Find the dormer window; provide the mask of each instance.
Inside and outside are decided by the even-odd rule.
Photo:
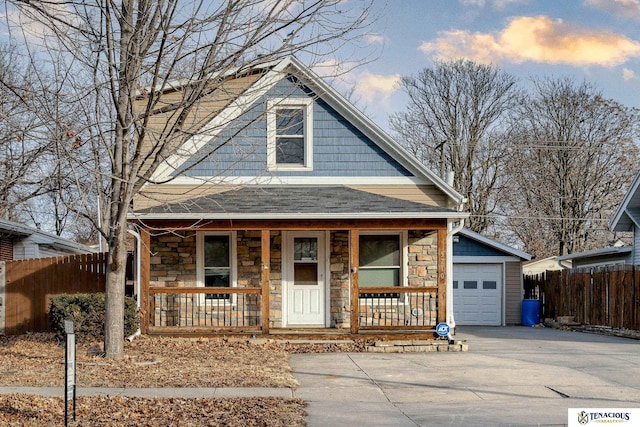
[[[293,99],[272,99],[267,102],[267,142],[268,170],[312,170],[312,143],[313,139],[312,128],[312,111],[313,101],[309,98]]]

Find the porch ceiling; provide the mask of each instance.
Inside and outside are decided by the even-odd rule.
[[[229,218],[240,219],[252,219],[355,218],[465,218],[468,214],[445,208],[379,195],[342,186],[248,186],[172,204],[166,204],[137,211],[132,215],[132,219],[167,219],[192,218],[225,219]]]

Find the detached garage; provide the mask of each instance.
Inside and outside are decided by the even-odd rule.
[[[522,279],[522,262],[530,260],[531,255],[464,228],[454,236],[453,253],[453,312],[456,326],[463,325],[475,325],[498,326],[510,324],[517,324],[521,323]]]

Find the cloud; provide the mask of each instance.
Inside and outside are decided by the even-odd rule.
[[[626,81],[636,80],[638,78],[637,77],[634,71],[626,68],[623,68],[623,79]]]
[[[364,72],[358,74],[355,86],[355,93],[368,102],[372,102],[381,99],[388,99],[390,95],[398,89],[398,84],[401,78],[400,74],[387,75],[375,74]]]
[[[623,18],[634,19],[640,19],[640,0],[584,0],[584,4],[591,7],[599,9]]]
[[[378,34],[373,33],[369,33],[364,36],[365,40],[368,44],[383,44],[385,39],[384,38],[384,37]]]
[[[545,15],[535,17],[515,17],[499,34],[476,33],[460,30],[442,32],[435,41],[423,43],[419,48],[423,52],[441,58],[452,58],[463,57],[484,63],[507,61],[518,63],[529,61],[553,64],[567,64],[579,66],[591,65],[612,66],[622,64],[632,57],[640,57],[640,43],[626,37],[608,31],[596,31],[583,27],[567,24],[560,20],[553,20]]]
[[[401,78],[401,74],[384,75],[371,73],[358,68],[358,64],[351,62],[338,62],[334,60],[328,60],[314,65],[313,70],[320,76],[329,80],[334,87],[354,101],[363,100],[369,103],[374,101],[378,102],[387,100],[398,88],[398,84]]]
[[[471,6],[483,8],[487,5],[487,3],[491,4],[494,10],[501,10],[505,8],[511,4],[525,4],[529,2],[529,0],[459,0],[461,4],[467,6]]]

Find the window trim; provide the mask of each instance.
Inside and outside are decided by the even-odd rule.
[[[230,240],[230,251],[229,258],[230,268],[229,287],[237,287],[237,232],[235,231],[224,232],[218,231],[196,231],[196,287],[205,287],[204,244],[205,236],[228,236]],[[234,294],[232,294],[230,299],[219,299],[218,301],[224,302],[226,304],[236,304],[236,299]],[[205,294],[201,294],[199,303],[203,304]]]
[[[363,235],[369,236],[372,235],[394,235],[399,236],[400,250],[400,254],[399,287],[404,287],[408,286],[407,270],[408,254],[408,230],[402,230],[396,231],[392,230],[386,231],[372,231],[360,232],[358,238]],[[399,297],[374,297],[374,303],[387,303],[392,300],[397,300]],[[400,303],[406,304],[404,294],[399,295]],[[358,259],[358,272],[360,272],[362,268]],[[389,286],[390,293],[393,293],[394,286]],[[358,286],[359,290],[365,289],[367,288]],[[366,298],[370,299],[371,297]]]
[[[313,171],[313,99],[309,98],[275,98],[267,100],[267,171]],[[303,138],[304,146],[304,164],[278,164],[276,160],[276,111],[279,109],[289,109],[293,107],[303,109],[304,125],[304,134]]]

